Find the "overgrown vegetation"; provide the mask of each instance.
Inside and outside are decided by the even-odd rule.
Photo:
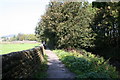
[[[38,68],[36,73],[35,73],[33,77],[37,79],[47,78],[47,71],[48,67],[47,62],[47,55],[44,55],[44,57],[45,61],[41,63],[40,67]]]
[[[91,52],[86,52],[86,51],[81,49],[80,52],[81,53],[75,52],[66,52],[63,50],[54,50],[54,51],[58,56],[61,60],[66,66],[68,68],[73,72],[78,75],[75,77],[78,78],[109,78],[107,79],[114,78],[119,78],[118,73],[116,70],[116,68],[109,64],[109,60],[106,60],[102,57],[100,57],[90,53]]]

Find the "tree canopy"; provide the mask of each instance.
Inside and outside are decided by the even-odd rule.
[[[36,33],[37,37],[41,39],[46,41],[49,46],[49,47],[56,48],[64,48],[73,47],[77,48],[92,47],[94,46],[93,41],[94,43],[95,38],[94,38],[96,35],[93,31],[89,24],[91,24],[92,20],[93,19],[95,14],[95,10],[89,3],[85,2],[50,2],[48,8],[46,12],[42,17],[41,21],[39,22],[37,27],[36,28]]]
[[[91,26],[93,29],[95,33],[97,33],[96,41],[95,43],[97,47],[104,47],[102,48],[107,47],[118,47],[119,44],[120,46],[120,2],[93,2],[93,6],[97,8],[98,8],[97,14],[96,14],[94,19],[93,21],[93,25]]]

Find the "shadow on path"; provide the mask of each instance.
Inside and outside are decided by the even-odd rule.
[[[66,78],[73,79],[75,76],[75,74],[71,73],[59,59],[56,54],[55,54],[51,51],[50,50],[46,50],[46,54],[48,57],[48,63],[47,63],[49,67],[48,68],[48,72],[47,70],[48,76],[48,78]]]

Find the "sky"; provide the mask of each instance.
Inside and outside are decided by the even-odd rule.
[[[33,34],[35,32],[35,28],[37,24],[40,20],[41,16],[45,13],[46,9],[46,5],[48,5],[50,1],[51,0],[0,0],[0,37],[3,36],[9,35],[12,34],[24,33],[25,34]],[[91,2],[94,0],[89,0],[89,2]]]

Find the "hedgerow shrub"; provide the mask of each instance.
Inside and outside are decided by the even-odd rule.
[[[116,70],[117,69],[108,63],[109,61],[110,60],[106,60],[102,57],[100,57],[89,52],[87,52],[84,50],[82,50],[82,53],[84,54],[81,54],[77,52],[66,52],[62,50],[54,50],[54,51],[65,65],[66,65],[66,67],[76,74],[77,74],[77,78],[119,78],[118,73]]]

